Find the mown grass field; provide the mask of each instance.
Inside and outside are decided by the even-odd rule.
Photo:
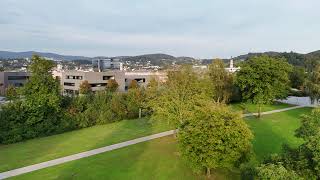
[[[14,179],[100,179],[202,179],[203,177],[193,173],[179,155],[175,139],[171,137],[166,137],[155,140],[131,146],[75,161],[41,170],[15,177]],[[25,142],[4,146],[0,146],[0,166],[2,171],[28,165],[71,154],[103,146],[170,129],[165,123],[151,124],[146,119],[138,120],[124,121],[113,124],[98,126],[54,136],[32,140]],[[273,153],[280,153],[283,142],[295,147],[303,141],[294,137],[294,130],[298,128],[300,123],[299,119],[299,115],[311,112],[311,108],[302,108],[263,116],[260,120],[253,117],[246,118],[246,121],[254,133],[253,147],[257,160],[261,160],[265,157]],[[216,179],[239,179],[239,173],[222,170],[215,172]]]
[[[82,129],[51,136],[29,140],[24,142],[6,145],[0,145],[0,172],[2,172],[25,166],[34,164],[81,152],[133,139],[157,133],[165,131],[172,128],[169,127],[167,123],[153,122],[151,124],[150,119],[144,118],[137,120],[124,120],[119,122]]]

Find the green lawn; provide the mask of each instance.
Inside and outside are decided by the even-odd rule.
[[[199,179],[185,164],[181,159],[178,154],[175,140],[171,137],[167,137],[135,145],[94,156],[71,162],[19,176],[14,178],[21,179],[38,179],[42,178],[49,179],[98,179],[102,177],[105,179]],[[154,133],[171,129],[164,123],[159,123],[152,125],[145,119],[139,120],[123,121],[113,124],[98,126],[53,136],[5,146],[0,146],[0,170],[5,171],[11,169],[36,163],[88,150]],[[294,137],[294,130],[299,127],[299,115],[310,112],[312,108],[302,108],[263,116],[260,120],[253,117],[246,119],[255,136],[252,144],[258,160],[262,160],[267,155],[280,152],[283,143],[287,143],[293,146],[299,145],[303,141]],[[238,173],[232,173],[224,171],[216,172],[217,179],[239,179]]]
[[[166,123],[148,122],[150,121],[146,118],[138,120],[126,120],[110,124],[102,125],[83,129],[47,137],[35,139],[19,143],[7,145],[0,145],[0,172],[11,170],[17,168],[42,162],[73,154],[113,144],[164,131],[171,129]]]
[[[232,109],[239,111],[243,111],[243,113],[253,113],[258,112],[258,109],[257,105],[249,103],[234,103],[232,104],[231,105]],[[279,103],[275,102],[274,104],[262,105],[262,109],[261,107],[262,112],[270,111],[278,109],[288,108],[289,107],[293,107],[294,105],[285,104],[283,103]]]
[[[111,152],[105,153],[79,160],[70,162],[53,167],[15,177],[12,179],[28,179],[32,180],[37,179],[110,179],[114,180],[131,179],[147,179],[145,180],[154,179],[160,180],[175,179],[205,179],[204,177],[196,174],[186,165],[179,155],[176,140],[172,137],[166,137],[134,145],[120,149]],[[217,171],[214,179],[239,179],[239,176],[234,174],[223,171]]]
[[[300,145],[302,142],[302,140],[295,137],[294,132],[300,125],[300,115],[305,114],[311,112],[311,108],[302,108],[268,115],[264,115],[261,119],[257,119],[254,117],[250,117],[246,118],[246,121],[249,125],[253,132],[255,137],[253,141],[253,148],[256,154],[258,160],[261,160],[268,155],[274,153],[279,153],[281,150],[282,144],[285,143],[290,145],[294,147]]]

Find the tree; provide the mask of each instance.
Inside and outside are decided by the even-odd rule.
[[[306,75],[305,73],[305,69],[302,67],[294,67],[292,72],[290,73],[290,77],[291,85],[294,89],[295,88],[302,90],[303,88],[304,83]]]
[[[176,128],[177,128],[183,124],[186,117],[188,117],[194,107],[194,104],[196,100],[213,97],[207,93],[212,91],[205,80],[193,71],[191,66],[182,66],[179,70],[173,71],[168,71],[168,79],[161,89],[157,97],[150,101],[150,106],[153,112],[152,119],[157,120],[166,120],[170,124]]]
[[[135,80],[131,80],[131,81],[128,88],[131,89],[138,88],[139,86],[137,81]]]
[[[6,89],[6,96],[9,101],[11,101],[17,98],[18,94],[16,88],[12,85],[10,84]]]
[[[137,118],[137,117],[141,118],[141,110],[143,106],[144,97],[144,93],[142,89],[140,88],[130,88],[127,93],[126,99],[127,113],[128,118]]]
[[[82,81],[79,87],[79,93],[82,94],[87,95],[85,94],[90,94],[92,92],[91,87],[91,86],[87,80],[83,80],[85,81]]]
[[[241,64],[241,68],[236,77],[236,84],[241,88],[242,94],[243,99],[251,102],[258,105],[258,118],[261,114],[261,105],[273,102],[277,98],[286,98],[289,90],[289,78],[288,73],[292,71],[292,66],[285,62],[285,59],[278,59],[266,56],[257,56],[253,57]]]
[[[311,137],[316,136],[320,131],[320,109],[317,108],[317,109],[312,110],[311,114],[307,115],[302,115],[301,118],[301,126],[296,130],[296,134],[295,135],[300,138],[302,138],[306,140]]]
[[[143,108],[144,108],[147,114],[151,115],[152,113],[152,101],[157,98],[160,94],[159,85],[158,81],[154,78],[151,78],[151,79],[148,84],[145,90],[145,96],[143,104]]]
[[[109,79],[107,84],[106,89],[112,92],[118,91],[117,90],[119,86],[119,85],[116,81],[115,79]]]
[[[241,114],[230,110],[227,106],[223,104],[200,100],[195,105],[194,109],[185,120],[185,122],[179,129],[178,137],[181,153],[194,168],[200,170],[205,169],[207,173],[207,177],[211,175],[210,170],[218,168],[231,168],[245,156],[251,149],[251,140],[253,136],[247,125],[243,120]]]
[[[312,102],[318,102],[320,98],[320,65],[316,65],[316,66],[313,71],[309,73],[308,78],[306,80],[306,84],[305,89],[306,93],[310,96]]]
[[[23,106],[26,110],[27,116],[25,125],[27,130],[23,134],[28,138],[32,138],[41,135],[47,135],[58,132],[64,131],[67,125],[68,124],[63,124],[64,120],[64,114],[61,108],[61,99],[59,83],[52,75],[52,70],[55,65],[53,61],[47,60],[36,55],[32,56],[32,62],[28,68],[32,75],[25,85],[22,89],[22,94],[24,97]]]
[[[279,163],[277,164],[264,164],[256,168],[257,170],[257,175],[258,179],[265,180],[302,180],[302,178],[297,175],[294,171],[290,170],[288,170],[283,166]]]
[[[214,93],[214,100],[220,102],[229,102],[231,95],[232,95],[233,85],[232,75],[230,74],[225,70],[223,61],[219,59],[215,59],[209,66],[209,72],[208,72],[211,83]]]

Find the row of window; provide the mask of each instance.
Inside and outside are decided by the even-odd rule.
[[[73,79],[82,80],[83,78],[83,76],[73,76],[70,75],[66,76],[66,79]]]
[[[108,84],[106,83],[91,83],[90,86],[93,87],[104,87]],[[75,83],[65,82],[64,81],[64,86],[75,86]]]
[[[30,76],[8,76],[8,80],[27,80],[29,77]]]
[[[76,76],[68,75],[67,74],[66,79],[71,79],[82,80],[83,78],[83,76]],[[114,76],[103,76],[103,80],[107,80],[114,79]]]
[[[146,79],[144,78],[135,78],[137,79],[132,79],[134,80],[138,82],[138,83],[142,83],[146,82]],[[125,79],[125,82],[128,82],[128,79]]]

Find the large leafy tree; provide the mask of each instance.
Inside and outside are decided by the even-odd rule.
[[[213,94],[214,94],[214,100],[220,102],[227,102],[229,101],[232,94],[233,86],[233,80],[232,75],[228,73],[225,69],[223,61],[219,59],[216,59],[209,65],[209,69],[208,74],[211,82]]]
[[[289,77],[288,73],[292,71],[292,66],[287,63],[284,59],[280,59],[274,58],[267,56],[255,56],[241,64],[241,70],[237,73],[236,80],[237,85],[241,88],[242,94],[243,99],[251,102],[258,105],[258,115],[260,118],[261,110],[261,105],[273,102],[277,98],[285,98],[287,95],[290,87],[289,84]]]
[[[153,119],[169,121],[167,122],[177,128],[182,125],[193,109],[194,103],[196,100],[204,98],[209,98],[208,93],[209,86],[205,83],[203,79],[200,77],[193,71],[191,66],[185,66],[180,69],[175,71],[168,71],[168,81],[164,84],[159,96],[150,101],[150,106],[153,112],[152,117]]]
[[[44,135],[59,131],[64,131],[61,123],[63,119],[62,116],[62,110],[60,106],[61,102],[61,99],[59,83],[57,79],[53,78],[52,73],[52,69],[55,65],[53,61],[47,60],[36,55],[32,56],[32,62],[28,69],[32,74],[30,78],[23,88],[22,91],[24,98],[23,104],[28,114],[26,121],[26,126],[30,127],[26,133],[26,136],[30,137],[34,137],[38,135]]]
[[[194,168],[200,170],[204,169],[207,171],[207,175],[210,176],[210,170],[218,168],[231,168],[250,152],[251,148],[251,140],[253,136],[247,125],[243,120],[241,114],[230,110],[227,106],[223,104],[200,100],[194,105],[195,107],[191,114],[185,119],[186,123],[179,130],[178,138],[182,154]]]

